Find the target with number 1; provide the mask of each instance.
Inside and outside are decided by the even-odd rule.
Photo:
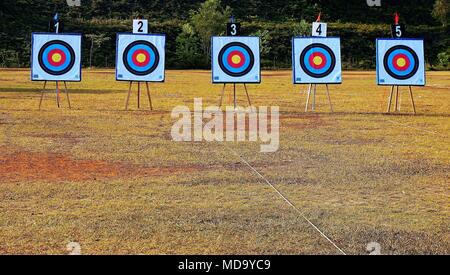
[[[42,33],[34,33],[32,36],[32,50],[31,79],[35,81],[81,81],[81,34],[64,34]]]

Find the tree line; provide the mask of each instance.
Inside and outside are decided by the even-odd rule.
[[[289,68],[291,61],[290,39],[294,35],[308,35],[311,31],[310,23],[321,13],[324,21],[329,22],[329,35],[341,36],[343,47],[343,64],[346,69],[369,69],[375,66],[375,56],[374,42],[376,38],[389,36],[394,13],[399,11],[402,23],[407,24],[407,36],[426,38],[427,64],[436,69],[448,69],[450,61],[450,49],[448,24],[449,0],[425,0],[395,1],[381,0],[382,7],[369,7],[365,0],[335,0],[331,1],[289,0],[266,1],[262,0],[161,0],[157,1],[137,0],[81,0],[81,7],[69,7],[65,0],[3,0],[0,4],[0,67],[29,67],[31,32],[47,31],[48,21],[57,11],[65,23],[65,32],[83,32],[83,65],[87,67],[114,67],[116,32],[131,32],[131,20],[139,16],[149,19],[151,32],[167,34],[167,64],[169,68],[208,68],[210,63],[209,56],[210,36],[225,34],[225,24],[231,15],[243,24],[242,35],[257,35],[261,37],[262,45],[262,63],[265,68]]]

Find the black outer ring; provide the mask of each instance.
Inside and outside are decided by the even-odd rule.
[[[223,72],[230,76],[235,77],[240,77],[244,76],[250,72],[253,69],[254,65],[255,58],[253,53],[249,47],[243,43],[239,42],[231,42],[223,47],[219,53],[218,59],[219,65]],[[226,50],[234,46],[236,46],[244,48],[248,53],[250,57],[250,62],[247,68],[243,71],[239,73],[234,73],[228,70],[224,65],[222,61],[223,60],[223,56]]]
[[[156,47],[151,43],[147,41],[141,40],[137,40],[139,41],[133,41],[135,42],[129,44],[126,48],[123,55],[123,61],[124,65],[128,71],[135,75],[142,76],[148,75],[155,71],[159,64],[160,58],[159,52],[158,51]],[[155,55],[155,61],[153,66],[147,70],[142,72],[134,70],[128,63],[127,58],[128,54],[132,47],[133,47],[139,44],[143,44],[149,47],[154,51]]]
[[[67,43],[63,41],[59,40],[54,40],[48,42],[42,46],[39,52],[38,57],[38,61],[41,68],[47,73],[51,75],[58,76],[63,75],[70,71],[73,67],[75,62],[75,53],[72,47]],[[70,62],[68,66],[64,70],[60,71],[54,71],[46,67],[43,62],[43,52],[50,46],[55,44],[59,44],[67,48],[70,54]]]
[[[327,76],[332,73],[335,68],[336,64],[336,59],[335,55],[331,49],[327,46],[323,44],[319,43],[313,43],[305,48],[302,52],[300,56],[300,63],[301,67],[306,74],[312,77],[317,78],[322,78]],[[309,71],[304,62],[305,60],[306,53],[313,48],[321,48],[328,52],[331,57],[331,65],[329,69],[323,73],[319,74],[314,73],[310,71]]]
[[[402,45],[398,45],[391,48],[385,54],[383,62],[386,72],[392,77],[399,80],[404,80],[408,79],[412,77],[417,73],[419,66],[419,60],[417,54],[410,48],[406,46]],[[388,61],[389,57],[392,53],[394,51],[399,49],[408,51],[413,57],[414,59],[414,67],[412,71],[408,74],[404,76],[400,76],[391,71],[388,65]]]

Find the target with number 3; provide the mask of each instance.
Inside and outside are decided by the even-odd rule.
[[[295,84],[326,84],[341,83],[342,81],[341,57],[340,48],[340,38],[299,37],[293,38],[293,78]]]
[[[396,85],[417,86],[421,86],[425,85],[424,45],[422,39],[377,39],[377,81],[379,85]]]
[[[117,40],[116,79],[120,81],[128,81],[163,82],[165,78],[165,35],[159,35],[119,34]]]
[[[260,83],[260,41],[258,37],[212,37],[212,71],[213,83]]]
[[[32,36],[32,51],[31,80],[36,81],[81,81],[81,34],[64,34],[42,33],[34,33]]]

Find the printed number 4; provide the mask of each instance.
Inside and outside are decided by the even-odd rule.
[[[316,28],[316,33],[320,35],[322,34],[322,26],[320,23],[317,29]]]

